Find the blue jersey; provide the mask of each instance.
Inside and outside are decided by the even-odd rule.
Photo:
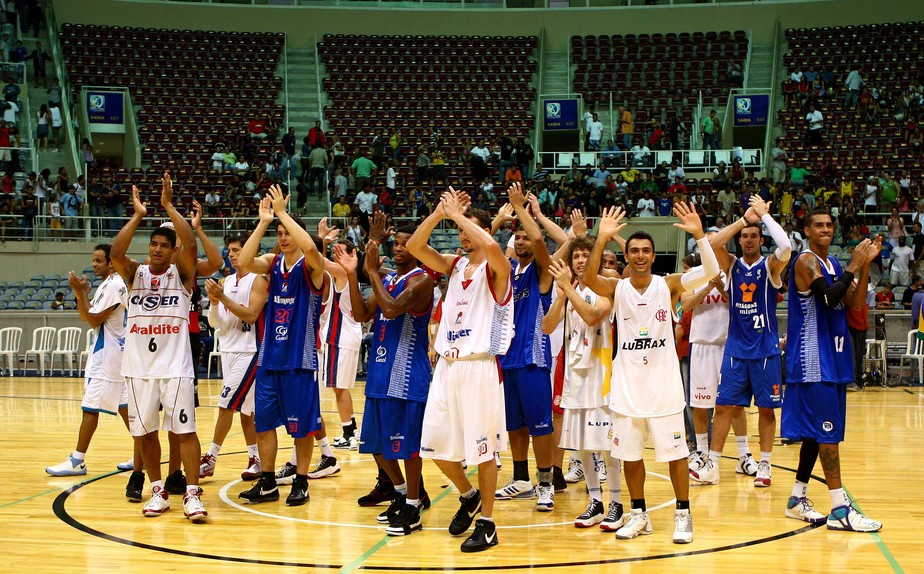
[[[776,306],[778,295],[778,287],[773,286],[771,282],[766,258],[761,257],[755,264],[749,267],[741,258],[736,259],[732,267],[728,283],[729,303],[729,326],[725,354],[734,358],[747,359],[758,359],[780,354],[779,335],[776,314]]]
[[[318,357],[317,353],[319,326],[323,296],[322,287],[313,287],[310,277],[310,270],[306,267],[304,258],[299,259],[290,269],[285,270],[285,256],[277,255],[272,262],[269,278],[269,295],[263,311],[264,315],[263,339],[258,350],[258,365],[266,369],[281,370],[301,369],[316,371],[318,367]]]
[[[539,276],[539,269],[534,261],[522,268],[517,259],[511,258],[514,304],[514,335],[508,350],[499,360],[503,369],[520,368],[533,365],[547,369],[551,367],[551,355],[549,337],[542,332],[542,322],[551,304],[551,289],[545,294],[540,293]]]
[[[787,330],[786,383],[818,382],[837,383],[854,382],[853,362],[844,301],[832,310],[820,299],[810,292],[806,295],[799,294],[795,284],[795,259],[790,270],[789,289],[789,312]],[[825,260],[810,251],[811,256],[818,258],[822,275],[830,286],[843,275],[839,262],[830,256]]]
[[[374,324],[371,357],[369,362],[365,393],[367,397],[400,399],[423,402],[427,399],[431,377],[431,367],[428,355],[428,326],[432,304],[432,290],[431,303],[423,313],[417,314],[410,311],[392,319],[385,318],[381,309],[377,310]],[[384,286],[396,298],[406,289],[409,278],[425,273],[420,267],[401,277],[395,271],[383,277]]]

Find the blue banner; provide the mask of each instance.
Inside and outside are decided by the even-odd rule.
[[[124,124],[124,100],[122,92],[104,92],[94,91],[92,92],[87,92],[87,112],[90,123],[117,124]]]
[[[544,120],[543,125],[544,130],[579,130],[578,117],[578,101],[574,99],[543,100],[543,116]]]
[[[768,125],[769,101],[769,95],[765,94],[759,95],[734,96],[734,127],[763,127]]]

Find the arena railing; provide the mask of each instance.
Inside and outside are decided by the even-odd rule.
[[[603,7],[600,0],[573,0],[569,3],[561,0],[542,0],[541,3],[531,2],[527,4],[512,0],[275,0],[271,2],[267,0],[145,0],[154,3],[194,2],[198,4],[268,6],[289,6],[354,8],[385,7],[392,9],[409,9],[426,3],[428,10],[436,9],[451,10],[473,10],[519,8],[535,9],[612,8],[630,7],[661,8],[679,5],[703,4],[703,0],[660,0],[657,5],[650,5],[647,0],[625,0],[621,6],[612,6],[608,3]],[[710,0],[708,4],[733,4],[750,2],[754,0]]]
[[[33,171],[38,174],[38,159],[34,146],[21,146],[19,147],[0,147],[0,151],[8,151],[13,152],[18,151],[21,155],[25,154],[25,157],[20,157],[20,162],[22,166],[22,171]],[[18,166],[15,171],[19,172],[20,170]]]
[[[66,69],[64,56],[59,38],[55,10],[48,5],[44,11],[49,38],[49,42],[55,73],[59,79],[62,87],[62,113],[68,148],[71,156],[71,173],[75,176],[85,173],[82,156],[78,160],[78,142],[76,141],[71,106],[75,103]]]
[[[596,167],[603,165],[619,170],[628,165],[634,167],[640,171],[649,171],[664,162],[669,165],[676,160],[685,171],[698,173],[712,170],[722,160],[730,167],[733,158],[738,157],[745,169],[758,170],[763,168],[763,150],[735,148],[718,150],[651,150],[649,159],[640,164],[635,163],[635,154],[629,151],[539,152],[536,156],[545,169],[552,174],[559,175],[571,169],[573,162],[577,162],[579,169],[590,165]],[[615,179],[619,171],[611,171]]]

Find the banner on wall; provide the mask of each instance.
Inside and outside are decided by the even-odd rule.
[[[543,130],[579,130],[578,117],[578,103],[577,99],[551,99],[543,101]]]
[[[764,127],[768,125],[769,102],[769,94],[760,94],[758,95],[750,95],[734,96],[734,127]]]
[[[86,94],[87,99],[86,103],[89,123],[108,124],[124,124],[124,98],[122,92],[113,92],[93,91]]]

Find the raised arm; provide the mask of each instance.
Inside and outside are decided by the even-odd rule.
[[[605,209],[599,222],[598,235],[585,267],[582,279],[584,283],[599,295],[612,298],[617,283],[619,279],[614,277],[608,277],[597,273],[601,266],[602,255],[607,243],[611,238],[616,237],[626,224],[621,222],[625,214],[621,207],[610,207]]]
[[[273,254],[257,255],[260,249],[262,239],[266,231],[275,219],[270,198],[265,196],[261,201],[258,209],[259,217],[258,224],[243,246],[238,258],[238,266],[242,271],[262,274],[269,273],[274,256]]]
[[[527,197],[530,211],[536,220],[550,238],[558,244],[563,245],[568,239],[567,233],[553,221],[547,217],[542,211],[538,200],[534,194],[530,193]]]
[[[74,292],[77,308],[80,318],[86,322],[93,328],[97,328],[107,320],[109,316],[120,304],[115,304],[105,310],[95,313],[90,311],[90,303],[88,295],[91,287],[88,280],[83,276],[77,277],[73,271],[68,272],[68,282]]]
[[[347,277],[354,320],[360,323],[364,323],[374,318],[377,305],[375,295],[371,296],[365,300],[359,285],[357,270],[358,263],[356,249],[348,252],[343,244],[336,244],[333,249],[335,261],[344,271]],[[366,258],[377,257],[377,253],[370,252],[367,245]]]
[[[330,227],[326,216],[319,221],[317,230],[319,235],[322,239],[324,249],[322,254],[324,257],[325,269],[341,285],[348,280],[347,275],[341,266],[332,260],[332,256],[327,258],[328,246],[336,241],[339,235],[339,230],[336,226]]]
[[[515,220],[514,213],[514,209],[511,203],[507,203],[500,206],[497,214],[492,221],[491,232],[492,236],[502,229],[507,222],[511,222]]]
[[[684,313],[691,312],[697,306],[703,302],[713,289],[723,290],[723,283],[721,274],[714,276],[706,285],[694,290],[686,291],[681,294],[681,305]]]
[[[548,311],[545,315],[542,322],[542,329],[544,334],[552,334],[564,318],[565,303],[567,298],[561,288],[556,285],[557,292],[557,296],[553,301]]]
[[[750,200],[750,208],[761,218],[776,246],[776,250],[768,257],[768,270],[774,283],[779,286],[782,272],[791,258],[792,245],[787,233],[770,214],[770,206],[772,202],[765,202],[759,195],[753,194]]]
[[[442,200],[432,212],[418,227],[408,241],[407,246],[408,251],[420,262],[436,272],[448,275],[451,271],[453,262],[457,259],[455,255],[443,255],[428,244],[431,233],[445,216]]]
[[[269,188],[269,193],[274,213],[301,250],[307,264],[310,268],[311,279],[314,285],[320,285],[324,278],[325,267],[324,258],[319,251],[313,239],[309,233],[295,222],[286,210],[289,197],[283,193],[282,188],[278,185],[274,185]]]
[[[132,218],[125,224],[114,239],[110,253],[110,258],[116,271],[122,277],[129,289],[131,288],[139,263],[133,260],[127,256],[127,251],[131,244],[132,239],[143,218],[148,214],[146,204],[140,200],[138,187],[132,185],[132,199],[134,211]]]
[[[527,208],[527,198],[524,196],[521,183],[515,181],[508,190],[508,196],[523,229],[532,244],[535,263],[539,273],[540,293],[549,293],[553,279],[548,271],[551,258],[540,228]]]
[[[794,268],[796,289],[801,293],[810,292],[830,309],[836,308],[845,300],[850,307],[860,309],[865,303],[865,290],[868,279],[868,268],[871,261],[875,259],[881,249],[881,237],[874,241],[865,238],[854,250],[851,259],[840,278],[829,284],[821,271],[817,256],[812,253],[805,252],[797,258]],[[854,285],[855,276],[858,284]]]
[[[607,316],[612,309],[612,299],[605,296],[598,297],[594,304],[588,303],[574,287],[570,268],[564,261],[554,261],[550,267],[550,272],[554,277],[557,286],[567,298],[583,321],[591,326],[595,326]]]
[[[380,274],[380,262],[378,257],[367,257],[364,262],[364,268],[369,278],[377,304],[385,318],[393,319],[407,312],[418,316],[428,312],[432,307],[434,283],[428,274],[420,273],[408,279],[407,287],[396,297],[385,287]],[[376,244],[373,239],[369,245]]]
[[[192,204],[193,208],[190,215],[190,225],[197,238],[202,246],[206,256],[206,260],[197,260],[196,271],[197,276],[204,277],[210,276],[223,267],[223,260],[219,251],[205,233],[202,227],[202,223],[203,211],[200,203],[194,200]]]
[[[169,172],[165,172],[162,181],[161,203],[174,226],[178,240],[182,247],[177,257],[176,265],[181,279],[187,288],[191,288],[195,281],[197,258],[197,247],[195,234],[186,219],[181,215],[172,202],[172,181]]]
[[[479,248],[484,250],[490,272],[495,294],[502,297],[508,292],[510,282],[511,268],[510,264],[501,248],[487,230],[483,229],[465,215],[466,205],[457,191],[450,187],[448,193],[444,193],[441,203],[445,212],[467,236],[470,241]]]
[[[684,273],[677,273],[670,275],[665,279],[671,290],[672,301],[676,302],[683,291],[693,290],[705,284],[719,273],[719,265],[711,246],[702,229],[702,222],[693,205],[680,202],[674,208],[674,213],[679,221],[673,225],[681,230],[691,234],[699,247],[702,261],[702,265],[695,267]]]
[[[735,257],[729,253],[726,246],[730,241],[748,225],[756,222],[757,215],[754,212],[753,208],[749,208],[744,216],[729,224],[709,237],[709,241],[720,268],[728,273]],[[749,216],[755,221],[750,222]]]

